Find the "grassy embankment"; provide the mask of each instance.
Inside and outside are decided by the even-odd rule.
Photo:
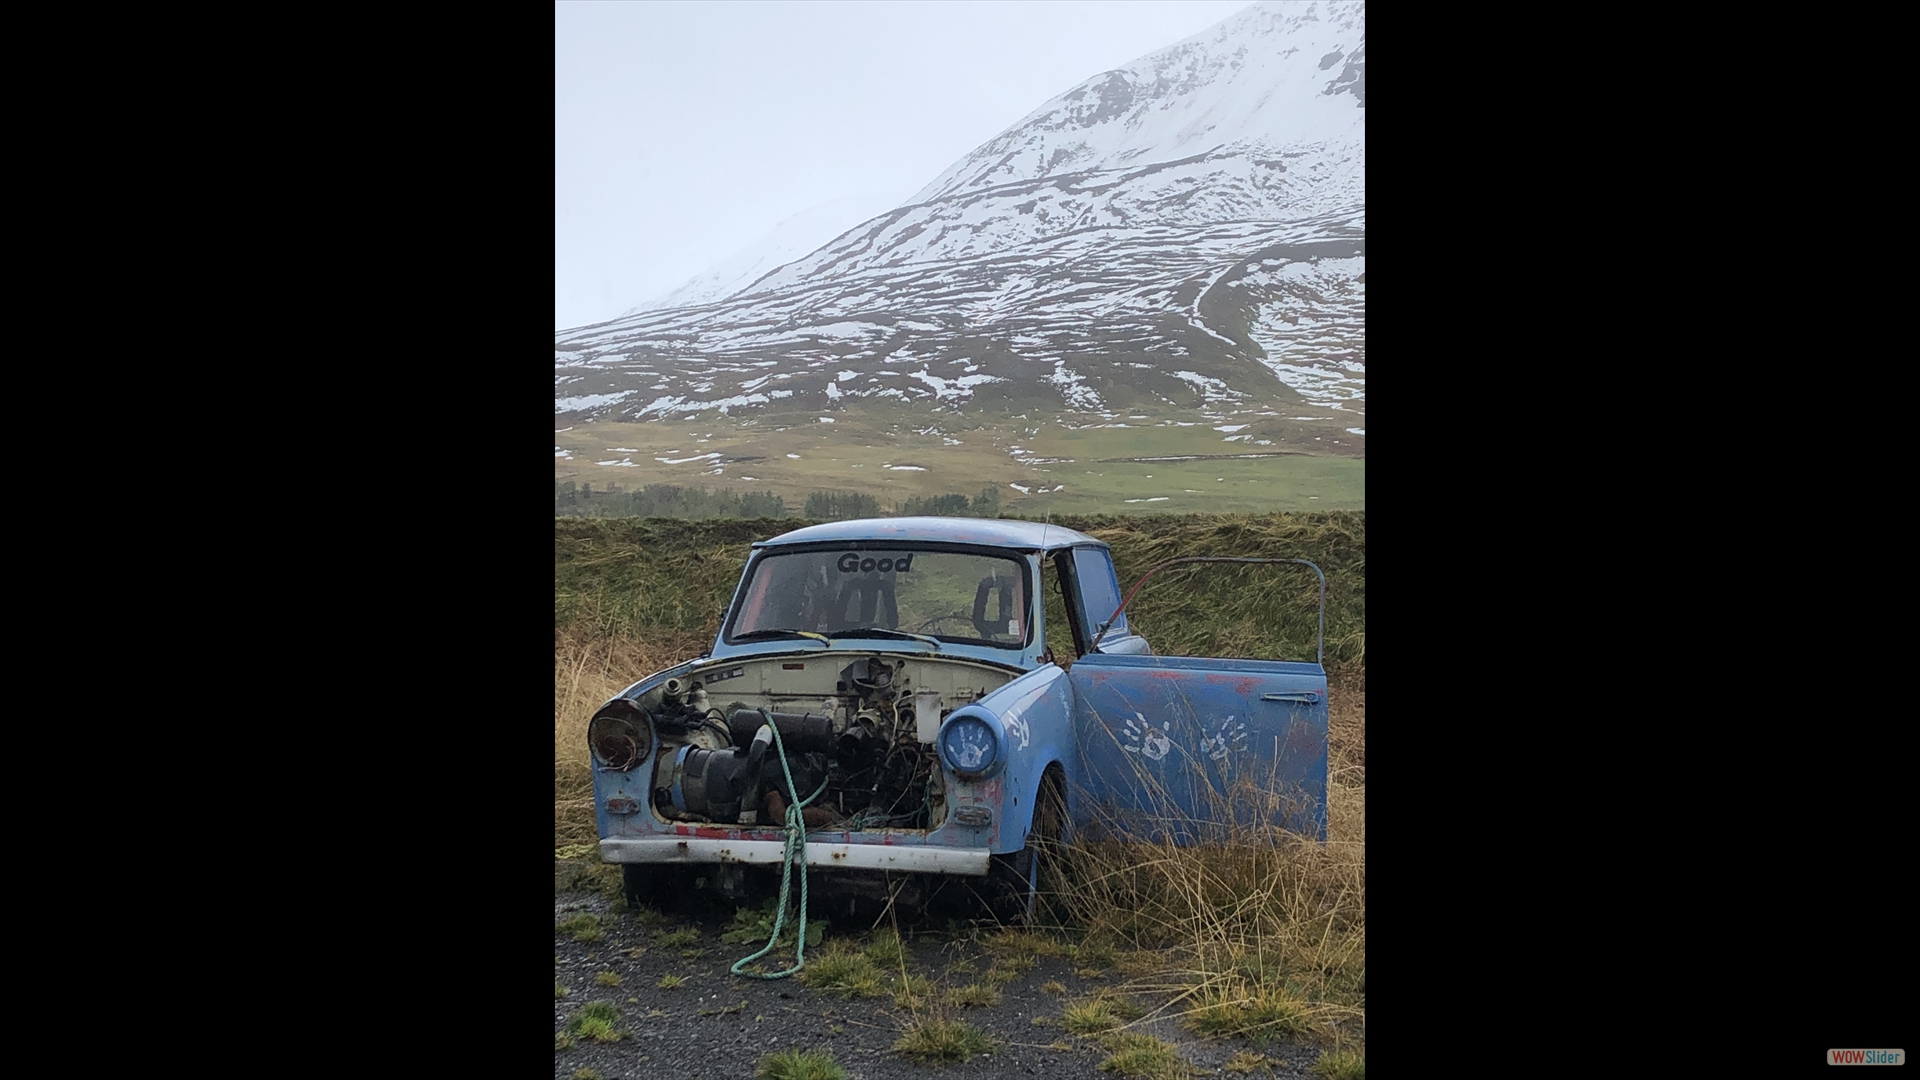
[[[555,460],[555,476],[606,490],[609,484],[669,483],[773,492],[796,511],[815,490],[851,490],[873,495],[885,510],[909,498],[957,492],[972,496],[986,483],[998,485],[1004,514],[1038,520],[1046,514],[1143,513],[1209,514],[1364,510],[1364,437],[1346,429],[1364,425],[1364,417],[1303,405],[1295,416],[1223,415],[1212,421],[1188,412],[1103,418],[1042,415],[984,419],[948,413],[903,420],[899,414],[848,409],[833,415],[834,423],[782,422],[760,417],[576,425],[556,433],[555,445],[572,456]],[[1183,462],[1127,459],[1197,457]]]
[[[1161,1003],[1147,1017],[1178,1015],[1186,1027],[1204,1036],[1302,1036],[1338,1046],[1364,1040],[1365,904],[1365,554],[1363,513],[1054,519],[1111,543],[1125,589],[1151,564],[1180,555],[1305,556],[1328,572],[1326,660],[1333,682],[1328,845],[1293,844],[1284,836],[1249,835],[1231,849],[1086,846],[1071,852],[1066,870],[1074,886],[1051,913],[1087,948],[1120,950],[1131,994]],[[594,839],[583,729],[591,710],[637,678],[693,656],[710,644],[750,543],[793,527],[795,522],[706,522],[568,519],[556,522],[556,669],[555,746],[556,848]],[[1295,659],[1312,658],[1316,588],[1312,573],[1301,568],[1203,566],[1163,571],[1134,600],[1129,617],[1160,654]]]

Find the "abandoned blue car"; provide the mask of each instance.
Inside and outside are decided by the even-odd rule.
[[[588,733],[601,856],[622,866],[629,900],[653,903],[707,886],[737,899],[803,863],[815,898],[871,896],[912,903],[949,884],[972,889],[1008,919],[1031,913],[1041,853],[1077,838],[1147,838],[1199,844],[1233,826],[1268,825],[1325,840],[1327,778],[1327,679],[1321,663],[1158,656],[1129,625],[1109,547],[1093,537],[1057,526],[1004,520],[893,517],[804,527],[755,545],[710,653],[638,681],[594,713]],[[1043,585],[1055,592],[1076,655],[1056,655],[1048,646]]]

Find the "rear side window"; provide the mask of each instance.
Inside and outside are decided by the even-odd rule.
[[[1075,575],[1082,607],[1081,624],[1089,635],[1114,614],[1121,602],[1119,586],[1108,552],[1102,549],[1076,548],[1073,552]],[[1128,632],[1124,612],[1106,632],[1104,638],[1125,636]]]

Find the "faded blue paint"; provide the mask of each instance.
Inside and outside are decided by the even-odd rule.
[[[1061,526],[1012,520],[929,517],[904,517],[831,522],[795,530],[753,545],[760,548],[800,544],[880,543],[915,542],[952,543],[1025,550],[1048,551],[1066,547],[1091,546],[1106,549],[1108,545],[1093,537]]]
[[[1075,704],[1075,744],[1079,750],[1078,804],[1070,798],[1070,815],[1084,832],[1187,842],[1223,838],[1233,828],[1276,826],[1324,840],[1326,832],[1328,716],[1326,676],[1318,664],[1202,658],[1094,655],[1082,658],[1069,673]]]
[[[1072,692],[1067,682],[1067,672],[1055,665],[1046,665],[1001,687],[972,704],[953,710],[943,723],[942,729],[964,716],[978,716],[1001,734],[1000,742],[1007,754],[1005,766],[985,783],[964,785],[976,805],[989,805],[1002,828],[998,843],[990,849],[997,854],[1017,852],[1025,846],[1042,777],[1048,765],[1060,761],[1071,784],[1074,741]],[[944,764],[942,769],[951,784],[961,783]],[[991,781],[1000,781],[995,791]]]
[[[1049,665],[949,715],[948,724],[963,715],[977,715],[1007,733],[1011,748],[1003,800],[996,814],[1009,820],[1008,836],[1026,836],[1041,775],[1048,763],[1060,761],[1067,781],[1070,822],[1080,835],[1191,842],[1222,839],[1235,828],[1280,827],[1324,841],[1326,825],[1327,748],[1326,677],[1318,664],[1097,654],[1081,658],[1068,672]],[[1016,851],[1023,844],[1011,843],[995,852]],[[1032,745],[1020,749],[1022,729]]]
[[[658,733],[649,726],[651,741],[648,755],[640,765],[626,772],[606,769],[589,752],[588,761],[592,776],[597,831],[600,838],[652,835],[671,830],[658,828],[652,808],[652,782],[661,749]],[[695,659],[652,674],[632,684],[606,704],[625,698],[634,699],[674,677],[686,675],[701,662]],[[638,800],[642,811],[629,815],[611,815],[606,808],[608,799],[622,796]]]

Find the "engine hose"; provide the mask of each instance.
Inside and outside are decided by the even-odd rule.
[[[733,975],[771,980],[788,977],[802,970],[804,963],[808,892],[808,880],[805,853],[806,830],[801,811],[825,791],[828,782],[824,779],[818,789],[803,801],[798,795],[778,729],[768,709],[759,710],[768,728],[772,730],[775,749],[778,754],[792,799],[787,808],[784,826],[785,840],[778,908],[774,926],[768,942],[762,949],[736,962],[731,969]],[[743,971],[744,967],[773,950],[783,929],[791,892],[792,868],[797,862],[801,869],[801,889],[796,944],[796,962],[792,968],[774,973]]]

